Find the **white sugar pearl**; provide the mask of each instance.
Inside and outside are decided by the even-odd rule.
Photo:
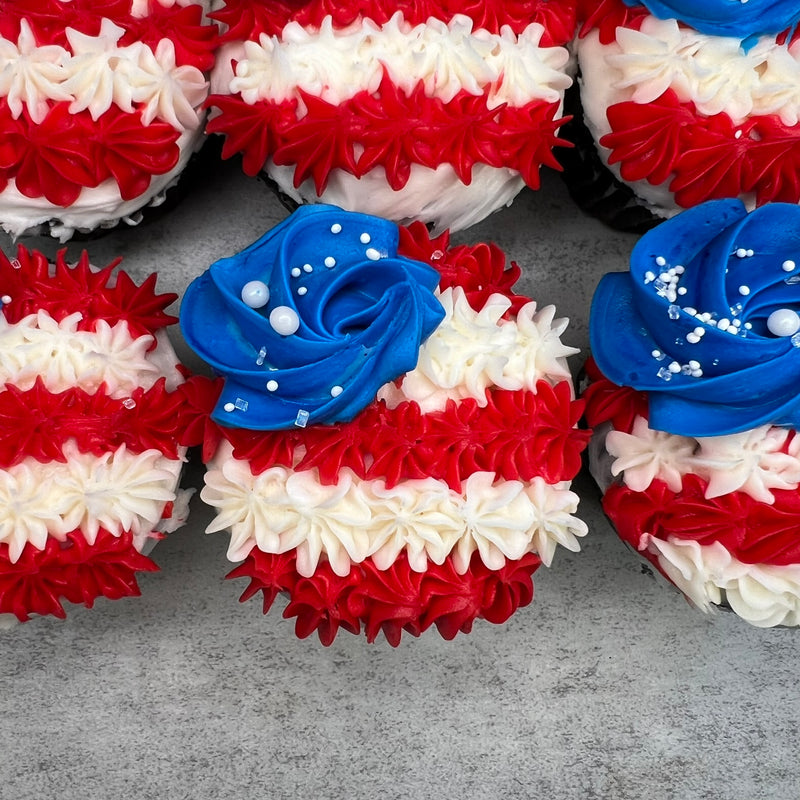
[[[291,270],[291,274],[293,278],[294,276],[295,278],[300,277],[301,273],[300,267],[296,267]]]
[[[302,286],[297,289],[297,294],[301,296],[304,296],[307,292],[308,291],[307,287],[303,286]]]
[[[268,286],[261,281],[253,280],[245,284],[241,291],[241,297],[243,302],[248,306],[254,309],[262,308],[268,303],[270,295]]]
[[[336,385],[331,388],[330,392],[331,396],[335,398],[342,394],[343,390],[343,387],[341,386]]]
[[[369,234],[365,232],[360,235],[360,241],[362,244],[366,244],[370,242],[371,238]]]
[[[380,259],[380,253],[377,249],[373,248],[367,248],[365,252],[366,255],[369,260],[373,260],[375,261]]]
[[[787,260],[782,263],[782,267],[783,271],[790,272],[794,270],[797,264],[792,260]]]
[[[313,270],[313,265],[307,263],[303,265],[303,271],[307,273],[311,273]]]
[[[330,229],[333,234],[337,234],[341,232],[342,228],[341,224],[337,223],[334,223],[331,227]]]
[[[269,322],[273,329],[279,334],[284,336],[288,336],[295,333],[299,327],[299,318],[296,312],[292,308],[285,306],[278,306],[272,310],[269,316]]]
[[[774,335],[780,337],[785,337],[792,336],[800,330],[800,316],[794,310],[787,308],[783,308],[775,311],[770,314],[767,320],[767,329]]]
[[[231,402],[227,402],[223,407],[224,411],[228,413],[232,413],[235,409],[235,405]]]
[[[6,305],[11,303],[12,299],[10,295],[3,295],[0,299],[1,302]]]
[[[278,387],[278,382],[274,380],[270,380],[266,383],[266,387],[268,391],[273,392],[277,391]]]

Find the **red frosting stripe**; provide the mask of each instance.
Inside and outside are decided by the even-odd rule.
[[[174,323],[178,320],[163,310],[178,298],[175,293],[155,294],[156,275],[152,274],[139,286],[125,272],[119,272],[114,280],[113,273],[120,259],[99,270],[94,270],[90,265],[88,254],[84,251],[77,262],[71,266],[66,262],[66,250],[59,251],[52,266],[46,256],[37,251],[30,251],[20,244],[15,259],[0,253],[0,285],[4,294],[11,298],[11,302],[3,305],[2,312],[9,323],[13,324],[42,309],[58,322],[77,311],[83,316],[77,327],[83,330],[94,330],[97,320],[104,320],[110,325],[125,320],[132,335],[136,337],[152,333],[161,328]]]
[[[377,165],[384,167],[390,187],[398,191],[407,183],[413,163],[433,169],[444,163],[451,163],[461,181],[469,185],[475,163],[517,170],[530,187],[539,188],[539,168],[543,165],[561,169],[551,150],[554,146],[572,146],[556,135],[565,118],[555,119],[559,104],[536,100],[519,107],[504,105],[489,110],[486,96],[474,96],[463,90],[448,103],[426,96],[421,81],[408,96],[385,75],[378,92],[363,91],[337,105],[300,91],[308,113],[298,120],[296,99],[277,102],[263,100],[250,106],[239,96],[212,95],[207,102],[222,112],[208,123],[208,132],[225,134],[227,138],[222,154],[225,159],[241,151],[245,173],[256,176],[269,157],[278,165],[294,166],[294,184],[297,188],[305,179],[313,180],[318,195],[324,191],[331,170],[343,169],[360,178]]]
[[[0,613],[12,613],[22,621],[27,621],[30,614],[53,615],[63,619],[66,615],[61,600],[91,607],[97,597],[116,599],[140,594],[135,573],[158,571],[155,562],[135,550],[131,533],[125,531],[119,538],[100,528],[95,545],[89,546],[79,530],[68,534],[65,543],[49,538],[44,550],[38,550],[30,544],[26,545],[19,560],[11,565],[6,544],[0,544]]]
[[[504,622],[518,609],[529,604],[533,597],[532,575],[541,563],[536,555],[528,554],[518,561],[507,561],[502,569],[494,571],[485,567],[476,552],[465,575],[457,575],[450,558],[441,565],[429,564],[425,572],[413,572],[403,553],[387,571],[378,570],[370,559],[352,566],[348,576],[338,577],[324,561],[310,578],[296,573],[294,552],[277,555],[263,553],[255,547],[243,563],[229,573],[228,578],[245,577],[251,581],[241,596],[242,603],[259,592],[263,593],[264,613],[268,612],[278,594],[286,592],[290,600],[283,614],[285,618],[296,617],[296,634],[302,639],[316,631],[323,645],[331,645],[340,627],[357,635],[363,624],[368,641],[373,642],[382,631],[392,646],[398,646],[403,630],[417,637],[434,624],[445,639],[452,639],[460,632],[469,632],[475,619],[482,618],[496,624]]]
[[[123,47],[140,40],[154,51],[161,39],[170,38],[175,46],[176,65],[192,65],[205,72],[213,66],[218,34],[217,26],[203,22],[203,7],[198,4],[166,7],[155,0],[149,0],[146,17],[131,16],[131,0],[4,0],[0,5],[0,36],[15,43],[20,33],[20,23],[24,18],[30,26],[39,46],[56,45],[70,49],[66,33],[68,27],[90,36],[99,36],[102,19],[108,19],[126,30],[119,43]]]
[[[88,110],[71,114],[68,101],[53,103],[42,123],[34,124],[25,108],[19,118],[14,119],[5,98],[0,98],[0,192],[13,178],[21,194],[31,198],[45,197],[51,204],[66,207],[73,203],[84,187],[93,188],[110,177],[117,181],[123,200],[133,199],[144,192],[149,185],[152,176],[167,173],[177,164],[181,152],[177,144],[180,133],[167,123],[157,120],[148,125],[142,124],[140,112],[127,113],[112,105],[96,122]]]
[[[640,551],[647,544],[641,540],[644,533],[663,540],[671,536],[684,540],[696,541],[701,545],[721,544],[738,560],[750,564],[790,565],[800,563],[800,540],[797,536],[797,520],[800,515],[800,492],[789,490],[773,490],[776,502],[768,504],[754,499],[744,492],[734,492],[714,498],[705,498],[706,482],[696,475],[688,474],[682,477],[683,485],[679,492],[671,492],[664,482],[656,480],[643,492],[634,491],[621,484],[611,484],[603,499],[603,507],[622,538]]]
[[[318,469],[321,484],[336,484],[341,468],[351,469],[359,478],[367,480],[383,479],[390,489],[402,481],[430,477],[446,482],[453,491],[460,492],[462,481],[477,471],[495,472],[499,479],[528,481],[539,475],[551,484],[574,478],[581,466],[581,454],[591,434],[575,427],[583,412],[583,401],[572,400],[569,382],[563,381],[554,387],[540,380],[536,393],[525,390],[513,391],[495,390],[487,393],[487,404],[482,408],[472,397],[456,403],[450,399],[444,410],[423,414],[416,402],[407,401],[390,410],[383,401],[373,403],[351,422],[284,431],[256,432],[231,428],[218,428],[234,447],[234,457],[248,462],[254,475],[276,465],[293,466],[296,448],[303,447],[304,455],[295,470]]]
[[[128,451],[138,454],[151,449],[157,450],[170,459],[180,458],[178,447],[186,437],[184,430],[194,415],[184,402],[184,395],[181,391],[167,392],[164,377],[147,390],[139,387],[126,399],[113,399],[100,390],[92,395],[76,386],[59,393],[50,393],[40,377],[33,386],[27,392],[8,384],[0,394],[0,469],[8,469],[30,456],[43,463],[54,461],[66,463],[62,448],[68,440],[74,440],[80,452],[99,457],[124,445]]]
[[[606,112],[612,132],[600,138],[600,144],[610,149],[609,164],[619,163],[622,178],[627,181],[647,180],[656,186],[672,177],[669,187],[675,194],[676,204],[688,208],[708,200],[754,193],[758,206],[770,202],[800,203],[800,126],[785,126],[777,115],[755,116],[736,126],[724,112],[708,117],[698,116],[693,102],[681,103],[674,91],[670,90],[649,104],[640,104],[630,101],[613,105]]]
[[[225,7],[209,15],[228,27],[222,41],[257,40],[262,33],[278,37],[288,22],[295,21],[304,27],[319,28],[326,17],[331,16],[334,28],[344,28],[362,19],[369,19],[380,25],[384,24],[398,11],[402,12],[404,19],[412,25],[424,23],[431,17],[448,23],[456,14],[465,15],[472,19],[476,28],[499,34],[503,26],[509,26],[517,36],[534,21],[542,24],[545,30],[542,40],[544,46],[563,45],[570,41],[575,29],[575,0],[367,0],[357,3],[344,3],[333,0],[277,0],[267,3],[262,0],[226,0]]]

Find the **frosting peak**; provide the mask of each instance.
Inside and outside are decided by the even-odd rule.
[[[374,398],[380,386],[415,367],[420,345],[442,321],[445,313],[433,293],[440,275],[428,265],[397,255],[399,231],[394,223],[364,214],[349,213],[328,205],[301,206],[293,215],[236,256],[220,260],[189,286],[182,304],[181,325],[188,344],[226,379],[213,418],[222,424],[251,429],[269,430],[350,420]]]

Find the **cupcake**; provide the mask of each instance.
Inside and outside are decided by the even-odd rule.
[[[91,607],[98,596],[113,599],[139,594],[136,573],[158,569],[147,554],[157,539],[184,524],[189,493],[178,488],[187,445],[192,444],[198,420],[192,411],[207,382],[186,380],[164,328],[177,320],[164,311],[176,296],[155,294],[155,275],[138,287],[124,272],[112,277],[113,264],[99,271],[92,268],[85,253],[75,265],[67,265],[62,252],[52,266],[44,255],[20,247],[14,259],[0,254],[1,299],[0,332],[0,616],[1,622],[26,621],[31,614],[65,616],[64,601]]]
[[[540,165],[559,168],[552,148],[566,143],[558,138],[565,89],[571,84],[568,52],[564,46],[574,35],[574,3],[549,0],[517,0],[466,4],[442,0],[422,3],[384,2],[331,4],[325,0],[265,3],[258,0],[230,0],[214,15],[225,31],[212,83],[213,116],[207,130],[225,135],[224,158],[241,152],[244,171],[251,176],[263,172],[292,203],[331,203],[353,211],[370,212],[405,224],[417,220],[453,230],[464,229],[511,202],[524,186],[538,188]]]
[[[800,148],[800,45],[796,28],[800,17],[800,7],[796,2],[768,0],[741,2],[721,0],[695,2],[648,0],[642,3],[605,0],[599,3],[584,3],[577,52],[580,70],[580,101],[591,148],[583,148],[583,182],[579,181],[572,193],[583,206],[621,228],[631,227],[625,221],[634,204],[646,209],[653,223],[711,199],[738,198],[750,209],[768,202],[800,203],[800,182],[797,178]],[[615,222],[613,206],[619,207],[620,219]]]
[[[632,254],[630,272],[605,275],[591,304],[590,333],[593,361],[588,371],[591,383],[585,393],[587,422],[595,429],[590,451],[593,474],[604,491],[603,507],[620,536],[704,612],[725,606],[755,626],[800,625],[800,552],[796,530],[800,521],[800,404],[796,384],[800,353],[800,207],[794,204],[767,204],[748,213],[740,200],[730,199],[705,202],[664,222],[641,238]]]
[[[579,498],[569,489],[589,434],[575,427],[583,406],[575,400],[565,358],[576,351],[559,340],[568,322],[510,289],[520,272],[495,245],[449,247],[447,233],[432,239],[421,222],[404,229],[386,220],[324,205],[307,205],[236,256],[219,261],[188,287],[181,309],[181,324],[187,343],[223,377],[206,444],[208,460],[202,499],[216,511],[207,532],[230,530],[229,560],[240,563],[228,576],[249,578],[242,600],[262,592],[265,614],[279,594],[289,599],[283,616],[296,618],[296,634],[303,638],[316,630],[323,644],[330,644],[340,628],[374,640],[381,632],[396,646],[404,630],[416,636],[434,625],[446,639],[470,630],[476,617],[500,623],[533,598],[532,574],[542,562],[549,566],[558,544],[576,552],[587,526],[574,516]]]
[[[210,2],[174,2],[167,0],[106,0],[100,3],[83,0],[6,0],[0,18],[0,227],[10,234],[47,233],[65,242],[75,233],[140,222],[143,208],[160,206],[203,139],[208,82],[217,36],[216,26],[204,17]]]

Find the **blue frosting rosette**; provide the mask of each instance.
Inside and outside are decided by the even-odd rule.
[[[645,6],[652,15],[664,19],[676,19],[707,35],[734,37],[742,40],[765,34],[776,34],[794,28],[800,19],[800,6],[796,0],[722,0],[624,0],[628,6]]]
[[[397,255],[399,229],[390,221],[325,205],[305,205],[238,255],[218,261],[189,285],[182,302],[180,324],[188,345],[224,378],[224,387],[212,416],[219,424],[257,430],[275,430],[310,424],[348,421],[371,402],[381,386],[415,367],[421,344],[442,321],[445,312],[433,293],[441,276],[429,265]]]
[[[711,436],[740,432],[765,424],[800,428],[800,207],[793,204],[766,204],[748,214],[740,200],[721,200],[704,203],[667,220],[643,236],[632,251],[630,273],[611,273],[602,279],[593,298],[590,320],[591,348],[598,367],[614,383],[648,392],[650,427],[686,436]]]

